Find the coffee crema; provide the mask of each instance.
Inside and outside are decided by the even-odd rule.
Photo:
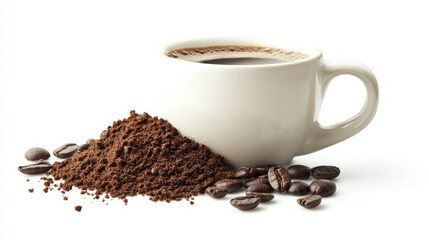
[[[251,65],[268,64],[290,62],[307,58],[310,55],[292,50],[284,50],[275,48],[256,46],[223,45],[220,46],[199,47],[189,48],[185,48],[173,50],[166,53],[168,57],[194,62],[212,64],[235,65]]]

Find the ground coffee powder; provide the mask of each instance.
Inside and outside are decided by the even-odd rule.
[[[115,197],[126,200],[126,196],[147,195],[154,201],[168,201],[186,199],[204,192],[207,187],[211,186],[220,179],[230,178],[234,177],[234,168],[226,162],[223,157],[210,151],[209,148],[179,134],[178,130],[167,121],[161,118],[153,117],[146,113],[140,115],[131,110],[129,118],[116,121],[103,132],[99,140],[91,142],[89,148],[61,162],[54,163],[51,170],[48,174],[55,180],[63,180],[57,189],[68,191],[75,187],[83,191],[94,190],[96,198],[105,193],[107,197]],[[45,180],[52,184],[52,180]]]

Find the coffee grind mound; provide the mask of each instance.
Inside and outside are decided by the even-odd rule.
[[[63,180],[58,189],[68,191],[75,187],[83,191],[94,190],[97,197],[103,194],[107,196],[123,199],[129,196],[144,195],[150,196],[151,201],[167,201],[186,199],[204,192],[207,187],[211,186],[220,179],[233,178],[235,169],[225,161],[223,157],[210,151],[209,148],[179,134],[178,130],[165,120],[153,117],[146,113],[140,115],[131,110],[129,118],[116,121],[103,132],[99,140],[91,142],[88,149],[77,153],[71,157],[61,162],[57,162],[52,165],[52,169],[48,174],[56,180]]]

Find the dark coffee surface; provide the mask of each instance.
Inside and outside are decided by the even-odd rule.
[[[255,46],[246,46],[227,45],[223,46],[217,46],[190,48],[176,49],[165,54],[170,57],[188,61],[210,64],[235,65],[256,65],[289,62],[300,60],[308,57],[308,55],[297,51]]]

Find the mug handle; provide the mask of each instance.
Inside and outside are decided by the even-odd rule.
[[[305,155],[322,149],[342,141],[356,134],[365,128],[372,120],[376,112],[379,99],[379,93],[378,84],[374,75],[367,67],[357,62],[350,60],[324,60],[323,73],[321,78],[322,98],[324,97],[328,86],[332,79],[339,75],[346,74],[355,76],[363,82],[367,91],[366,101],[361,111],[351,118],[343,122],[329,126],[322,126],[317,120],[314,125],[314,126],[308,135],[304,140],[303,148],[295,155]]]

